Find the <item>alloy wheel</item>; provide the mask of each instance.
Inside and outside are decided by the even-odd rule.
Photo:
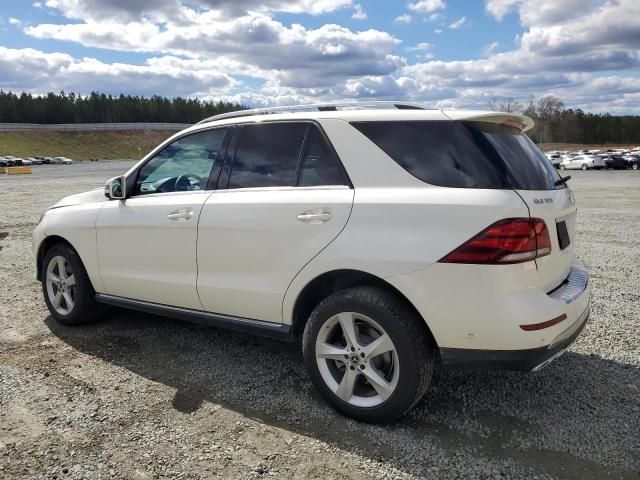
[[[391,338],[377,322],[367,316],[354,312],[343,312],[330,317],[321,328],[316,340],[315,347],[316,362],[324,382],[337,397],[351,405],[359,407],[375,407],[385,402],[394,392],[398,383],[400,368],[397,351]]]
[[[57,313],[64,315],[69,315],[75,306],[76,290],[75,276],[70,264],[65,257],[58,255],[51,258],[47,266],[46,275],[46,287],[48,298],[50,303]]]

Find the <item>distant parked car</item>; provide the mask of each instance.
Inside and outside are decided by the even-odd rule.
[[[547,158],[557,170],[562,162],[562,158],[561,155],[557,154],[546,153],[545,155]]]
[[[37,156],[34,157],[34,158],[39,161],[43,164],[51,164],[51,157]]]
[[[640,155],[628,155],[623,157],[626,162],[626,167],[634,170],[638,170],[640,162]]]
[[[24,158],[22,159],[21,160],[21,164],[25,166],[30,166],[34,163],[28,158]]]
[[[608,154],[606,155],[598,155],[603,159],[605,163],[605,167],[608,169],[612,168],[617,170],[620,169],[627,169],[627,161],[623,157],[619,155]]]
[[[52,158],[51,163],[56,164],[71,164],[74,162],[70,159],[65,157],[59,156],[60,157],[56,157]]]
[[[8,155],[4,157],[7,163],[6,167],[7,166],[17,166],[22,165],[22,159],[20,158]]]
[[[604,162],[601,158],[591,155],[581,155],[570,158],[566,158],[560,165],[560,170],[581,169],[581,170],[596,169],[602,168],[604,166]]]

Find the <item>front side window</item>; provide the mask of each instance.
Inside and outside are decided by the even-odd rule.
[[[136,195],[182,191],[205,190],[211,171],[218,160],[218,153],[225,135],[225,129],[215,129],[198,132],[179,139],[164,148],[142,167],[137,178],[135,190]]]
[[[232,164],[228,188],[233,189],[237,188],[294,186],[299,157],[307,128],[307,124],[301,123],[274,123],[272,124],[250,125],[243,126],[242,131]]]

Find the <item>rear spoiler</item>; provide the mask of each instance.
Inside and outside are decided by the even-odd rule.
[[[522,132],[526,132],[535,126],[534,120],[527,116],[515,113],[478,111],[452,110],[444,110],[441,112],[451,120],[468,121],[477,121],[507,125],[516,128]]]

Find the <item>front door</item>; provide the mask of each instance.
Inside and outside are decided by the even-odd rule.
[[[165,147],[134,173],[136,177],[135,190],[126,200],[113,200],[105,204],[97,218],[97,243],[100,273],[107,294],[161,304],[201,310],[202,306],[198,298],[196,287],[197,266],[196,257],[197,222],[204,203],[211,193],[207,188],[210,176],[216,169],[218,150],[222,144],[225,133],[224,128],[197,132],[183,137]]]

